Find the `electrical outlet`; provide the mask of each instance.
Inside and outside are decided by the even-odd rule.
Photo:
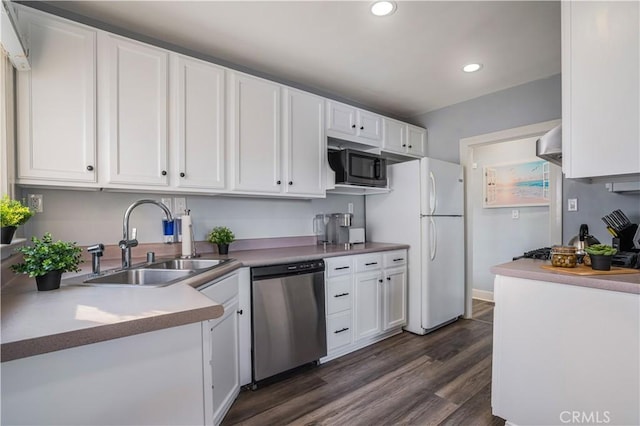
[[[353,203],[348,203],[348,213],[349,213],[353,214],[354,212],[354,207]]]
[[[512,216],[511,214],[512,219],[519,219],[519,210],[517,209],[513,209],[512,212]]]
[[[43,213],[43,195],[41,194],[28,194],[28,205],[30,209],[36,213]]]
[[[172,198],[162,198],[161,201],[172,213],[173,215],[172,204]]]
[[[567,199],[568,204],[567,209],[569,211],[574,211],[572,212],[578,211],[578,200],[577,198]]]
[[[174,200],[174,213],[176,216],[180,216],[184,215],[187,208],[186,202],[186,198],[182,197],[176,197]]]

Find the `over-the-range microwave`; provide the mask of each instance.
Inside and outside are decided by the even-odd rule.
[[[337,184],[346,184],[367,186],[374,187],[387,187],[387,161],[379,155],[350,149],[343,149],[341,150],[330,150],[328,154],[329,164],[335,173],[335,179]]]

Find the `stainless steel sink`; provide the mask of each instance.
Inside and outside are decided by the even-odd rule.
[[[159,287],[169,285],[189,277],[196,274],[194,270],[140,269],[129,269],[86,280],[82,283],[92,285],[113,285]]]
[[[216,260],[208,259],[173,259],[171,260],[164,261],[146,266],[145,269],[154,269],[177,270],[190,270],[199,271],[199,270],[212,268],[227,262],[231,259]]]

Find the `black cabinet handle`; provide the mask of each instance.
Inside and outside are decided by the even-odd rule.
[[[288,185],[293,185],[293,183],[294,182],[290,181],[289,180]]]
[[[349,293],[340,293],[342,294],[337,294],[333,296],[336,298],[343,297],[349,295]]]
[[[361,125],[360,130],[364,130],[364,126],[362,126]]]
[[[85,168],[89,171],[93,171],[94,169],[95,168],[91,165],[89,165]]]
[[[281,182],[279,179],[276,183],[278,184],[276,185],[280,185],[281,183]]]
[[[241,309],[239,310],[237,310],[237,314],[242,315],[243,314],[243,310]]]
[[[183,172],[181,172],[180,175],[180,177],[184,178],[185,177],[185,173]]]
[[[405,259],[403,258],[396,258],[392,260],[395,262],[402,261]]]
[[[161,173],[162,176],[166,176],[167,175],[167,171],[163,170]]]
[[[365,263],[365,266],[369,266],[376,265],[379,263],[377,262],[371,262],[369,263]]]
[[[349,266],[344,266],[342,267],[336,267],[335,270],[341,270],[348,269],[351,267]]]
[[[335,334],[341,333],[346,331],[350,329],[346,327],[344,328],[343,328],[339,330],[334,331]]]
[[[350,127],[355,128],[356,128],[356,125],[354,124]]]

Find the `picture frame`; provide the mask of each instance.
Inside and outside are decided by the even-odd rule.
[[[483,167],[483,208],[527,207],[532,206],[549,206],[550,194],[550,182],[549,161],[537,159],[528,161],[493,165]]]

